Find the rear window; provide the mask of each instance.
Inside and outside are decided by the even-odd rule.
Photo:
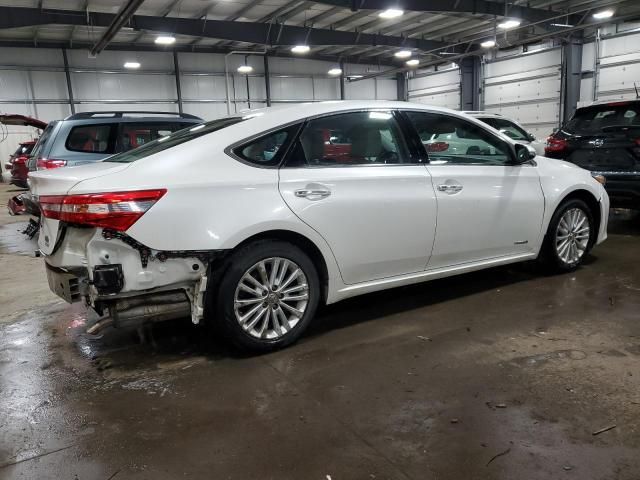
[[[58,122],[54,121],[49,123],[38,140],[31,152],[30,156],[36,158],[40,155],[44,148],[48,140],[51,136]]]
[[[122,163],[130,163],[155,154],[207,134],[227,127],[243,121],[244,117],[229,117],[197,125],[160,137],[132,150],[123,152],[110,157],[104,161]]]
[[[155,122],[137,123],[123,123],[120,135],[120,146],[119,151],[125,152],[137,148],[161,137],[166,136],[183,128],[189,124],[170,122],[165,123]]]
[[[578,133],[598,133],[603,131],[603,129],[619,127],[633,127],[640,128],[640,104],[632,103],[627,104],[610,104],[600,105],[583,108],[577,110],[574,116],[565,127],[566,131]]]
[[[29,144],[21,144],[14,153],[14,157],[15,156],[29,155],[33,149],[35,144],[31,143],[27,143]]]
[[[529,134],[517,125],[505,119],[492,117],[488,117],[484,118],[477,118],[487,124],[516,141],[531,141]]]
[[[108,154],[115,152],[116,134],[118,125],[115,123],[107,124],[93,124],[77,126],[72,128],[69,133],[65,143],[65,148],[70,151],[90,153]]]

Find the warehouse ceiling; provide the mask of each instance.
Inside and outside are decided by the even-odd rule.
[[[482,41],[493,40],[501,48],[536,41],[542,38],[561,38],[607,22],[640,19],[640,0],[530,0],[505,3],[491,0],[326,0],[131,0],[124,2],[113,0],[16,0],[0,2],[0,43],[4,45],[79,48],[86,48],[98,54],[102,49],[199,51],[204,52],[225,52],[233,50],[267,50],[273,55],[295,56],[290,49],[295,45],[309,45],[306,57],[403,66],[403,60],[393,56],[401,49],[411,50],[414,58],[430,62],[480,51]],[[155,44],[159,33],[175,37],[175,44],[164,46]],[[613,17],[598,20],[592,15],[607,9],[613,10]],[[379,15],[389,8],[403,11],[393,18],[384,18]],[[521,23],[508,29],[500,28],[500,23],[516,19]]]

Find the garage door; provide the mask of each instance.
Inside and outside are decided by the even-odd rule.
[[[559,124],[561,80],[561,49],[553,48],[487,61],[485,65],[484,92],[484,109],[505,115],[518,121],[539,138],[545,138]]]
[[[459,110],[461,107],[461,86],[460,70],[457,66],[446,70],[423,74],[409,79],[408,86],[408,99],[410,101]]]

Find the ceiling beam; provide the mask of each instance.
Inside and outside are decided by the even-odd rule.
[[[122,27],[130,21],[136,11],[142,4],[145,0],[129,0],[126,4],[125,3],[114,17],[107,29],[90,50],[90,55],[94,56],[100,53],[118,33]]]
[[[543,20],[559,12],[548,10],[519,5],[507,4],[507,11],[505,15],[505,2],[482,0],[400,0],[394,3],[387,0],[360,0],[356,1],[350,0],[316,0],[316,2],[351,9],[360,10],[364,9],[373,10],[387,10],[391,4],[396,8],[408,11],[431,12],[484,14],[502,17],[512,17],[527,21],[535,22]]]
[[[286,46],[304,43],[310,46],[334,45],[398,47],[427,50],[447,47],[447,43],[443,42],[413,38],[303,27],[291,25],[220,20],[205,20],[186,18],[133,15],[127,24],[134,29],[155,32],[166,32],[170,26],[172,33],[183,35],[211,38],[270,46]],[[117,15],[106,13],[32,8],[24,7],[0,7],[0,28],[12,28],[50,24],[108,26],[112,24]]]

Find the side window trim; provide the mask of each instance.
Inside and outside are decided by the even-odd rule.
[[[446,117],[469,123],[478,128],[495,140],[506,145],[508,153],[509,159],[507,162],[502,165],[491,164],[483,165],[476,163],[455,163],[447,164],[447,166],[490,166],[494,167],[509,166],[518,164],[516,161],[513,150],[512,145],[490,131],[480,122],[478,124],[471,122],[464,118],[444,112],[430,110],[414,109],[403,109],[402,112],[407,116],[407,120],[413,125],[413,123],[408,117],[408,112],[412,112],[446,116]],[[420,143],[428,159],[428,153],[421,140]],[[420,138],[418,133],[414,125],[414,130],[416,131],[416,135]],[[431,165],[435,167],[439,165]]]
[[[305,120],[297,120],[297,121],[281,125],[255,135],[248,137],[225,148],[224,152],[229,156],[243,164],[256,168],[278,169],[284,164],[288,156],[292,146],[297,140],[302,130],[302,126],[307,123]],[[247,160],[235,152],[251,143],[281,131],[289,129],[294,133],[287,138],[277,153],[278,161],[272,164],[261,164]]]

